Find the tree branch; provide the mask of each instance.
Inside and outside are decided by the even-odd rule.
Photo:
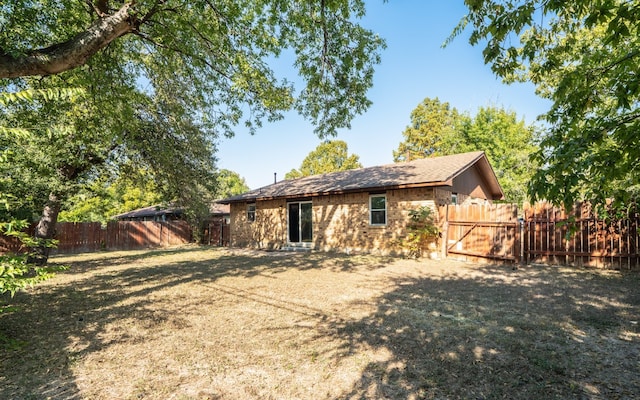
[[[136,31],[140,24],[128,14],[133,2],[126,2],[116,13],[96,20],[85,30],[66,42],[56,44],[46,48],[29,51],[25,54],[17,57],[7,54],[0,54],[0,78],[14,78],[26,76],[45,76],[59,73],[85,64],[89,58],[108,45],[117,38]]]

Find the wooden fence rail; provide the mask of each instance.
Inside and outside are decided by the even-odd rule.
[[[525,208],[525,244],[528,261],[574,265],[632,269],[640,267],[640,239],[638,230],[639,216],[635,213],[630,213],[623,218],[604,218],[596,215],[588,203],[576,204],[570,213],[546,203],[538,203]]]
[[[537,203],[523,207],[522,215],[515,205],[507,204],[475,205],[477,204],[446,206],[440,213],[441,218],[445,217],[443,224],[445,246],[443,250],[444,254],[471,259],[481,258],[485,259],[527,263],[535,262],[581,266],[589,266],[632,269],[640,267],[640,238],[638,228],[640,218],[637,213],[630,213],[623,218],[606,218],[596,215],[588,203],[577,204],[570,213],[546,203]]]
[[[444,240],[446,254],[452,254],[474,258],[486,258],[495,260],[518,261],[521,255],[519,229],[516,206],[509,204],[490,204],[484,205],[470,204],[468,205],[453,205],[445,206],[445,235]]]
[[[100,223],[56,223],[56,232],[54,238],[59,241],[57,248],[52,250],[52,254],[62,254],[88,252],[103,250],[124,250],[177,245],[191,242],[193,237],[192,230],[188,222],[179,220],[165,222],[145,221],[116,221],[110,222],[103,228]],[[17,253],[26,251],[17,239],[0,235],[0,253],[12,252]],[[32,227],[29,232],[34,232]]]

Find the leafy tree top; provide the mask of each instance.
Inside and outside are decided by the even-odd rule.
[[[640,194],[640,177],[637,173],[640,152],[640,83],[637,78],[640,71],[640,2],[624,0],[585,0],[567,1],[525,0],[521,1],[465,0],[469,11],[453,34],[460,34],[465,26],[471,26],[470,44],[484,46],[483,55],[495,73],[506,81],[531,81],[536,85],[538,94],[553,101],[550,110],[543,116],[547,129],[535,158],[541,167],[532,178],[531,187],[533,196],[570,207],[577,200],[586,199],[601,202],[609,196],[625,202]]]
[[[493,167],[504,191],[506,200],[519,203],[528,199],[527,186],[536,168],[530,157],[537,148],[535,142],[537,131],[533,126],[527,126],[523,120],[518,118],[515,112],[494,106],[480,107],[475,115],[460,112],[448,103],[435,99],[425,98],[411,113],[411,123],[403,133],[404,139],[393,153],[395,162],[475,151],[484,151]]]
[[[216,193],[216,197],[221,198],[225,198],[241,194],[250,190],[246,183],[245,179],[236,172],[229,170],[225,169],[221,169],[218,174],[218,189]]]
[[[110,54],[120,69],[133,77],[132,83],[147,81],[149,91],[156,92],[160,84],[169,81],[181,81],[181,90],[188,90],[194,108],[202,112],[201,118],[227,135],[233,135],[233,127],[242,121],[250,129],[258,128],[264,119],[275,120],[282,117],[281,112],[293,107],[317,126],[316,133],[321,136],[335,134],[337,129],[349,126],[351,119],[371,105],[365,94],[372,83],[373,66],[379,62],[379,52],[385,41],[355,22],[365,14],[364,0],[343,0],[300,2],[273,0],[201,0],[186,2],[179,0],[95,0],[58,3],[44,0],[17,0],[0,5],[0,79],[33,76],[66,75],[67,71],[80,68],[103,68],[92,61],[100,54]],[[307,85],[296,91],[288,80],[278,80],[267,62],[282,55],[284,49],[290,49],[295,56],[295,67]]]
[[[359,161],[359,156],[354,154],[348,155],[348,144],[341,140],[325,141],[319,145],[304,158],[299,170],[293,169],[285,175],[285,179],[293,179],[302,177],[352,169],[361,168],[362,164]]]

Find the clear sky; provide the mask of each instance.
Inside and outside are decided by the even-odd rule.
[[[466,12],[463,0],[391,0],[385,3],[381,0],[367,0],[367,17],[360,21],[361,25],[376,32],[387,41],[387,47],[382,54],[382,62],[376,69],[373,87],[368,94],[373,103],[366,113],[353,120],[351,129],[339,131],[337,139],[346,141],[350,152],[359,156],[364,167],[393,163],[393,152],[402,140],[402,133],[410,121],[410,113],[425,97],[438,98],[443,102],[448,102],[460,111],[475,114],[479,107],[493,105],[513,110],[521,118],[530,123],[548,107],[548,103],[535,95],[533,86],[528,84],[505,85],[493,75],[489,66],[484,64],[481,47],[473,47],[468,43],[469,31],[465,32],[445,48],[440,47]],[[235,171],[244,178],[252,190],[273,183],[275,172],[280,181],[292,168],[299,168],[302,161],[321,141],[313,132],[313,126],[295,113],[288,113],[282,121],[267,123],[253,136],[241,130],[231,139],[221,138],[218,145],[218,167]]]

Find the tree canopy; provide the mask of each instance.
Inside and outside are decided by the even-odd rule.
[[[542,116],[547,128],[534,159],[541,167],[533,176],[530,189],[535,197],[550,200],[569,207],[577,200],[585,199],[598,202],[612,197],[625,202],[637,197],[640,187],[640,134],[640,82],[637,77],[640,72],[640,3],[636,1],[612,0],[545,1],[541,0],[509,1],[481,0],[465,0],[469,11],[454,32],[454,36],[468,26],[472,27],[471,44],[484,46],[484,58],[496,74],[507,82],[530,81],[535,84],[539,95],[552,101],[551,109]]]
[[[0,188],[24,203],[22,209],[43,210],[35,235],[50,238],[62,205],[107,175],[113,178],[141,168],[150,173],[163,197],[177,199],[180,206],[192,204],[195,209],[216,193],[215,142],[220,135],[232,136],[241,125],[253,133],[263,122],[281,119],[284,111],[295,109],[315,124],[318,136],[333,135],[371,105],[366,96],[384,41],[356,23],[364,14],[364,0],[343,0],[299,3],[275,0],[201,0],[186,2],[179,0],[108,0],[51,2],[43,0],[18,0],[0,4],[0,91],[11,93],[39,90],[48,93],[59,88],[77,88],[83,94],[55,101],[16,102],[0,105],[0,125],[24,134],[2,136],[0,146],[5,157],[0,168],[5,177]],[[284,53],[293,55],[297,77],[279,77],[269,64]],[[304,87],[295,88],[291,81],[300,77]]]
[[[0,5],[0,78],[59,75],[66,77],[65,71],[97,69],[104,74],[118,74],[130,85],[141,84],[146,93],[157,93],[160,87],[173,85],[172,95],[190,97],[190,108],[201,113],[200,118],[219,132],[233,136],[233,127],[240,121],[253,130],[264,119],[272,120],[281,118],[281,112],[292,107],[314,122],[319,136],[334,134],[338,128],[349,126],[351,119],[370,105],[365,93],[372,84],[373,67],[379,60],[379,51],[385,44],[377,35],[355,23],[365,14],[364,0],[344,0],[309,2],[293,2],[274,0],[201,0],[186,2],[179,0],[97,0],[58,3],[42,0],[17,0]],[[296,92],[288,79],[278,80],[268,62],[282,55],[284,50],[290,50],[295,57],[295,67],[307,86]]]
[[[342,140],[324,141],[306,156],[298,170],[293,169],[285,175],[285,179],[293,179],[308,176],[352,169],[361,168],[362,166],[357,155],[354,154],[348,155],[348,144]]]
[[[463,118],[454,107],[447,102],[442,102],[438,99],[425,98],[410,114],[411,123],[403,133],[404,140],[399,144],[398,149],[393,151],[394,162],[408,161],[433,156],[456,153],[451,141],[459,130]]]
[[[225,169],[221,169],[218,174],[218,188],[216,192],[216,198],[225,198],[241,194],[250,190],[246,183],[245,179],[236,172]]]
[[[530,157],[537,148],[535,142],[537,131],[533,126],[528,126],[522,119],[518,119],[515,112],[491,106],[480,107],[474,117],[467,113],[461,113],[454,107],[437,99],[426,98],[411,113],[411,123],[403,133],[404,139],[393,153],[395,162],[408,161],[421,158],[440,156],[480,150],[485,152],[494,169],[505,194],[505,200],[520,203],[527,200],[527,186],[536,168]]]

